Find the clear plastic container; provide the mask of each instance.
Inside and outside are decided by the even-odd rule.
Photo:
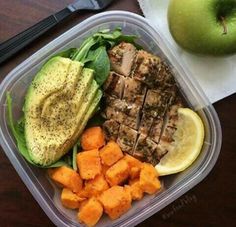
[[[74,211],[63,208],[60,202],[59,190],[48,178],[45,170],[37,168],[27,163],[18,152],[14,139],[7,124],[6,91],[10,91],[13,97],[13,107],[14,119],[18,119],[22,114],[22,107],[26,90],[35,74],[46,60],[52,55],[57,52],[72,47],[78,47],[86,37],[101,29],[110,28],[122,27],[124,33],[129,34],[134,34],[140,37],[139,42],[145,49],[166,59],[173,68],[175,73],[175,77],[179,84],[182,92],[191,107],[198,112],[204,122],[206,134],[203,148],[201,154],[191,167],[181,173],[162,178],[164,186],[161,192],[151,196],[146,195],[141,201],[132,203],[132,209],[118,219],[113,221],[104,216],[96,226],[133,226],[137,224],[163,208],[189,190],[198,183],[203,180],[213,167],[218,157],[220,151],[222,135],[219,120],[213,107],[197,83],[190,74],[186,67],[176,56],[170,48],[170,45],[150,26],[145,18],[135,14],[123,11],[108,11],[110,12],[101,13],[91,17],[71,29],[41,49],[10,72],[0,86],[0,141],[1,145],[12,164],[36,200],[51,220],[58,226],[82,226],[76,219],[76,211]]]

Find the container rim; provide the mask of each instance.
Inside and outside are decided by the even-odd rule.
[[[181,65],[177,65],[187,76],[187,82],[191,85],[193,92],[194,92],[200,95],[199,101],[205,103],[207,107],[206,111],[209,117],[209,121],[214,123],[212,124],[215,135],[217,135],[217,139],[213,145],[214,152],[209,156],[206,162],[191,179],[189,179],[182,185],[177,185],[177,188],[172,188],[172,191],[164,192],[158,203],[149,204],[146,208],[141,210],[135,217],[133,216],[125,219],[114,225],[117,226],[124,226],[137,224],[169,204],[185,193],[205,178],[212,169],[216,162],[219,155],[222,141],[222,134],[219,119],[213,107],[210,103],[195,79],[189,76],[190,74],[186,66],[181,61]],[[123,19],[124,21],[129,20],[129,22],[135,21],[136,24],[144,26],[148,28],[150,34],[158,37],[160,43],[166,47],[167,54],[173,58],[177,58],[176,54],[169,48],[167,46],[171,46],[166,40],[164,41],[157,29],[151,26],[147,19],[137,14],[126,11],[115,10],[113,11],[104,12],[91,16],[50,42],[13,69],[4,79],[0,85],[0,100],[5,100],[4,96],[7,88],[12,80],[14,80],[17,76],[16,72],[25,68],[44,56],[45,52],[48,53],[54,51],[54,43],[65,43],[65,38],[71,36],[76,33],[78,29],[86,28],[88,24],[100,23],[111,19]],[[57,225],[66,225],[66,223],[57,216],[51,209],[44,198],[38,196],[40,193],[34,182],[28,176],[26,171],[10,148],[1,127],[0,128],[0,143],[5,153],[25,184],[41,207],[50,219]]]

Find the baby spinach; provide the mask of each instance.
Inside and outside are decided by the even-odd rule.
[[[135,43],[137,36],[131,35],[124,35],[121,30],[121,28],[116,28],[115,30],[111,31],[107,29],[102,30],[96,33],[84,40],[79,49],[76,51],[71,59],[74,60],[79,61],[85,64],[85,67],[93,69],[95,74],[95,79],[97,83],[101,86],[106,80],[109,74],[110,68],[110,64],[108,55],[106,51],[119,43],[123,41],[127,42],[132,43],[139,49],[142,47]]]
[[[106,80],[110,70],[110,63],[108,55],[105,47],[103,46],[101,46],[95,50],[90,50],[88,54],[88,59],[93,59],[86,64],[84,66],[94,70],[94,77],[98,85],[102,85]]]
[[[7,113],[9,126],[16,140],[18,149],[21,154],[26,160],[32,164],[34,164],[29,155],[24,134],[24,128],[21,121],[15,124],[14,123],[12,112],[12,99],[9,93],[8,92],[6,96],[7,100]]]

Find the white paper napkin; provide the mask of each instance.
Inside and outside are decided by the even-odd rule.
[[[236,92],[236,55],[231,56],[227,57],[213,57],[199,56],[191,54],[185,51],[178,46],[172,38],[168,28],[167,19],[167,11],[169,0],[138,0],[139,3],[144,15],[155,28],[166,38],[175,50],[181,60],[183,60],[188,67],[190,71],[195,78],[199,83],[211,102],[213,103]]]

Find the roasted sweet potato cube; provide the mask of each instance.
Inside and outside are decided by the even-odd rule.
[[[96,149],[93,150],[81,152],[77,154],[77,164],[81,178],[86,180],[93,179],[98,175],[101,174],[101,164],[100,160],[99,151]]]
[[[120,159],[123,157],[123,153],[120,148],[118,144],[116,142],[112,141],[109,141],[100,151],[100,155],[102,163],[108,166],[110,166],[114,164]]]
[[[100,194],[102,192],[108,189],[109,187],[107,182],[106,181],[104,176],[102,175],[104,174],[99,174],[101,175],[97,175],[94,179],[86,181],[85,183],[85,187],[84,188],[86,192],[87,192],[89,196],[96,196]]]
[[[83,201],[90,197],[89,193],[84,189],[86,188],[82,188],[79,192],[76,193],[78,197],[79,197],[81,201]]]
[[[63,187],[69,188],[70,189],[74,192],[79,192],[82,188],[82,181],[80,175],[75,171],[70,168],[65,166],[61,166],[61,167],[50,169],[48,171],[50,178],[56,182],[58,184]]]
[[[122,159],[124,160],[128,163],[130,175],[130,178],[133,179],[139,177],[140,169],[141,171],[142,162],[128,154],[125,154],[124,158]]]
[[[135,200],[139,200],[143,198],[143,191],[140,185],[139,179],[133,179],[135,180],[130,180],[129,182],[131,194],[132,199]]]
[[[124,158],[123,158],[128,164],[130,168],[135,167],[137,167],[139,169],[141,169],[142,163],[142,162],[132,156],[128,154],[125,154]]]
[[[107,170],[105,176],[107,181],[111,186],[118,185],[124,182],[129,176],[129,167],[126,161],[122,159],[121,159]]]
[[[78,214],[78,219],[84,223],[88,226],[94,226],[98,222],[101,217],[103,213],[103,208],[101,204],[95,197],[91,197],[91,198],[81,204]]]
[[[137,167],[131,167],[130,170],[130,178],[133,179],[138,178],[140,173],[140,169]]]
[[[118,218],[123,214],[128,211],[131,207],[131,196],[128,190],[123,187],[119,186],[114,186],[103,192],[99,198],[99,199],[102,204],[104,208],[105,213],[107,213],[112,220],[113,218],[113,220]]]
[[[83,133],[81,137],[81,145],[84,151],[85,150],[90,150],[97,149],[105,145],[105,136],[101,128],[102,127],[92,127],[87,129],[83,132]]]
[[[105,177],[106,173],[106,172],[110,167],[111,166],[103,165],[102,165],[102,173]]]
[[[62,205],[66,207],[66,208],[73,209],[79,208],[79,205],[81,201],[81,198],[74,193],[69,189],[67,188],[63,188],[61,195],[61,199]]]
[[[145,192],[149,194],[153,194],[158,191],[161,187],[161,184],[158,178],[158,174],[155,168],[151,164],[147,163],[143,163],[142,166],[140,173],[140,179],[139,181],[141,189]]]

